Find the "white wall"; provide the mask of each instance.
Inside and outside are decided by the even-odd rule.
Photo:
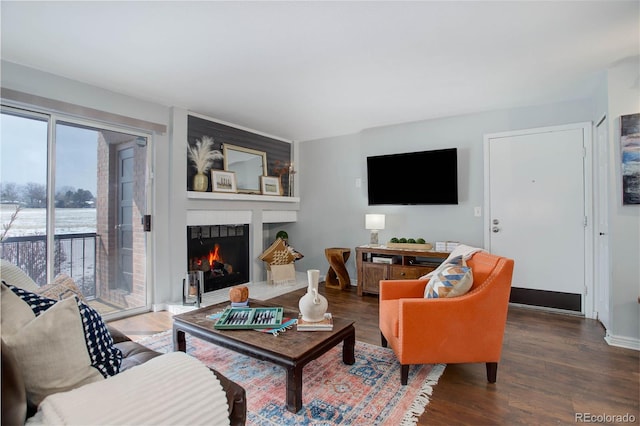
[[[250,236],[255,252],[260,253],[267,245],[271,228],[281,229],[275,222],[291,217],[288,212],[298,210],[299,202],[275,203],[256,201],[234,201],[187,199],[186,180],[187,110],[177,107],[169,107],[144,101],[19,65],[2,61],[1,87],[118,115],[165,125],[168,131],[163,134],[153,134],[151,147],[153,151],[152,215],[151,250],[148,257],[151,267],[151,276],[149,282],[153,289],[152,303],[161,309],[165,303],[179,301],[182,293],[182,280],[186,272],[186,223],[188,210],[221,210],[232,211],[237,210],[250,211],[252,219]],[[253,281],[266,280],[263,263],[255,255],[253,260],[250,273]],[[268,211],[269,223],[263,224],[263,211]]]
[[[356,134],[300,143],[299,182],[302,197],[299,221],[288,229],[290,239],[306,257],[296,264],[299,270],[317,268],[324,271],[329,267],[323,252],[325,247],[347,247],[352,249],[352,255],[347,264],[352,282],[356,280],[355,265],[355,247],[369,242],[369,232],[364,227],[365,213],[386,213],[386,228],[378,234],[382,243],[393,237],[423,237],[426,241],[453,240],[476,246],[483,246],[484,240],[483,217],[474,217],[474,207],[483,205],[483,134],[504,131],[588,121],[592,121],[592,105],[590,99],[572,102],[488,112],[368,129]],[[444,148],[458,147],[459,191],[459,204],[454,206],[367,206],[366,156]],[[437,176],[429,175],[429,164],[424,164],[424,181],[403,183],[414,186],[417,191],[428,191],[429,185],[437,184]],[[355,180],[361,178],[362,186],[356,189]]]
[[[621,115],[640,111],[638,87],[638,58],[613,66],[594,95],[594,99],[489,112],[368,129],[356,134],[305,142],[296,143],[296,195],[301,197],[298,222],[267,227],[265,236],[284,228],[289,234],[290,242],[306,256],[295,265],[298,270],[317,268],[324,272],[328,267],[324,254],[325,247],[354,247],[369,242],[369,233],[364,228],[364,214],[370,212],[387,214],[387,227],[380,234],[381,242],[396,236],[422,235],[427,241],[454,240],[477,246],[483,246],[483,218],[473,216],[473,207],[483,205],[483,134],[488,133],[597,120],[607,108],[610,119],[611,168],[610,194],[612,281],[612,329],[609,334],[619,341],[639,342],[640,316],[637,299],[639,293],[640,219],[638,206],[622,206],[620,202],[619,157],[619,128],[612,124]],[[182,135],[186,128],[186,111],[148,102],[3,61],[1,81],[3,87],[121,115],[168,125],[168,134],[153,136],[155,172],[154,186],[153,273],[154,303],[161,303],[179,298],[183,259],[176,255],[186,243],[184,236],[185,212],[188,207],[197,208],[203,203],[187,200],[184,179],[186,175]],[[460,204],[456,206],[368,206],[366,191],[366,156],[447,147],[459,147]],[[354,253],[347,264],[352,281],[356,281]],[[416,185],[417,190],[428,190],[429,172],[425,164],[425,181]],[[357,177],[363,181],[359,189],[355,184]]]
[[[621,200],[622,188],[621,177],[620,116],[640,112],[640,55],[619,62],[607,71],[608,97],[610,160],[609,168],[610,172],[609,188],[610,198],[609,203],[611,262],[611,284],[610,288],[611,302],[611,328],[608,332],[608,340],[613,344],[640,347],[640,306],[638,299],[640,295],[640,205],[623,205]]]
[[[2,87],[38,96],[137,119],[165,125],[169,128],[171,115],[168,107],[134,98],[30,68],[8,62],[1,61],[1,83]],[[171,275],[169,258],[171,259],[170,209],[173,201],[168,190],[172,177],[170,163],[170,134],[156,134],[152,136],[151,146],[155,169],[153,188],[153,212],[152,252],[149,257],[152,269],[153,303],[158,303],[172,299],[172,290],[169,280]]]

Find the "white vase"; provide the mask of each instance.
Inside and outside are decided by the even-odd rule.
[[[308,280],[308,286],[307,293],[300,299],[299,304],[300,313],[302,314],[302,320],[309,322],[318,322],[322,320],[327,310],[328,304],[327,300],[325,297],[318,293],[319,270],[307,270]]]

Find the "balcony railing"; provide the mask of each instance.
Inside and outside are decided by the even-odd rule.
[[[97,233],[84,233],[82,234],[63,234],[54,236],[54,275],[64,273],[72,277],[84,296],[89,299],[96,297],[96,259]],[[42,235],[26,236],[8,238],[0,242],[0,257],[17,265],[24,271],[40,286],[47,284],[46,271],[46,236]]]

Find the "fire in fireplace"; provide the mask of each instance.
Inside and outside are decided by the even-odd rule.
[[[248,282],[249,272],[249,224],[235,225],[188,226],[187,230],[188,248],[188,271],[204,271],[204,292],[207,292]]]

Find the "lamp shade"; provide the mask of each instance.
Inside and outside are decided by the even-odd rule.
[[[365,229],[372,230],[381,230],[385,229],[385,214],[365,214]]]

